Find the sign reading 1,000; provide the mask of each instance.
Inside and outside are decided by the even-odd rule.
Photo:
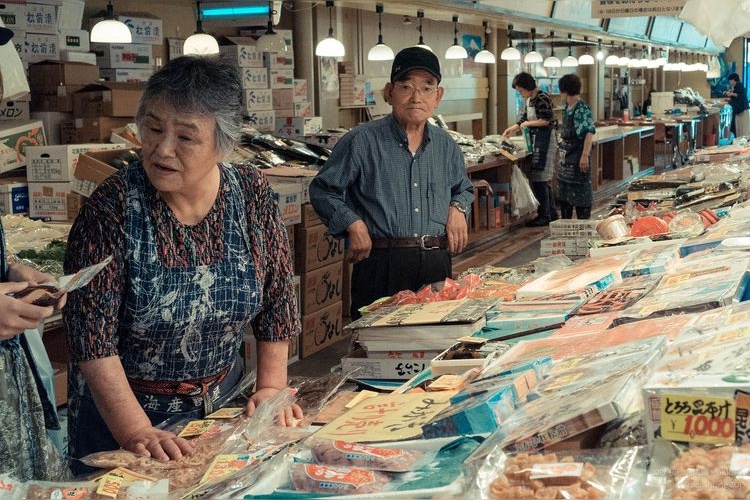
[[[662,394],[661,399],[661,434],[663,438],[674,441],[686,441],[704,443],[729,443],[735,440],[736,403],[732,397],[716,397],[680,394]]]

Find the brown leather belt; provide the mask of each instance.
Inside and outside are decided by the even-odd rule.
[[[392,238],[372,239],[372,249],[401,248],[419,248],[423,250],[446,249],[448,246],[448,241],[446,236],[441,236],[423,235],[423,236],[404,238]]]

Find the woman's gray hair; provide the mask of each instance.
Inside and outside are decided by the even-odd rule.
[[[178,112],[214,118],[216,122],[215,136],[217,151],[223,156],[230,153],[239,140],[242,126],[241,103],[242,82],[239,72],[235,65],[227,60],[217,56],[183,56],[172,60],[149,78],[139,104],[136,116],[136,123],[140,127],[149,107],[159,103],[165,103],[172,106]]]

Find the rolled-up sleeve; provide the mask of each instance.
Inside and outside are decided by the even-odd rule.
[[[335,236],[345,236],[349,226],[361,218],[346,202],[346,191],[355,180],[359,170],[359,163],[356,145],[357,139],[357,132],[348,132],[334,148],[329,159],[310,184],[310,200],[316,212],[321,218],[331,234]]]

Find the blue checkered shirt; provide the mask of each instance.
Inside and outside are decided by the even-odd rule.
[[[348,227],[361,218],[368,228],[372,238],[393,238],[426,235],[444,235],[450,202],[456,201],[468,210],[473,200],[473,186],[467,175],[465,164],[461,150],[448,134],[433,125],[426,124],[424,143],[414,155],[409,151],[406,133],[391,115],[384,118],[359,125],[347,133],[335,147],[330,158],[310,185],[310,200],[332,235],[345,236]]]

